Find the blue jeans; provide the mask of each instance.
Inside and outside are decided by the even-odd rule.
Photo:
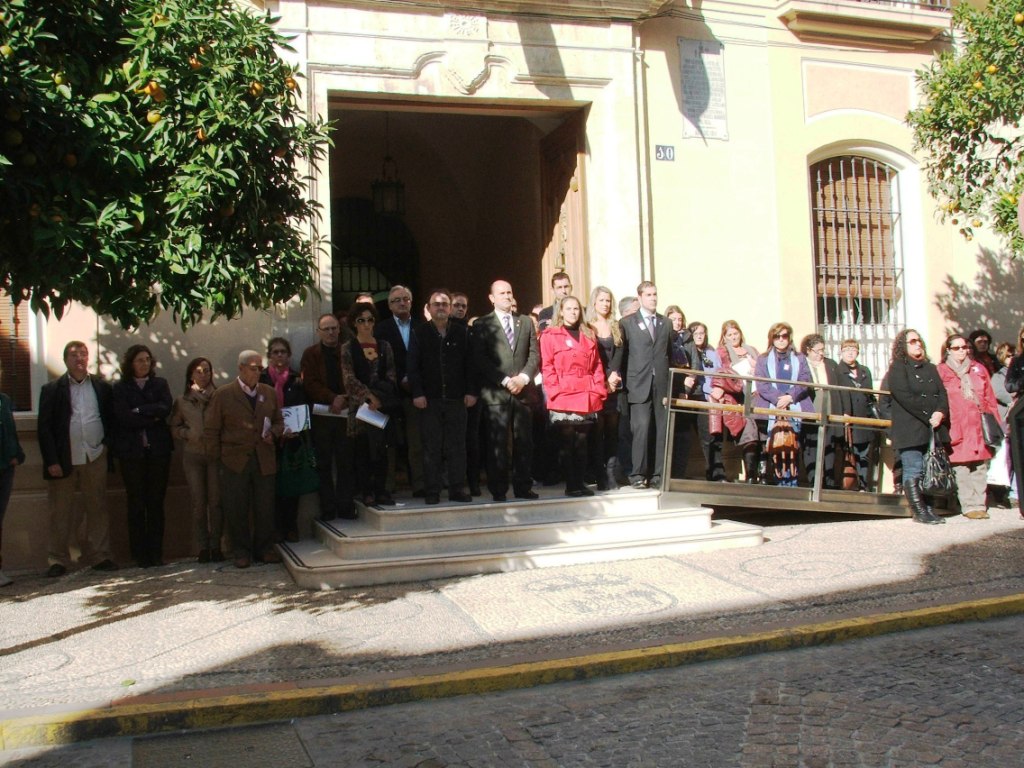
[[[923,473],[923,462],[924,456],[928,449],[928,445],[922,445],[901,449],[900,452],[900,457],[902,464],[902,483],[905,488],[908,485],[910,480],[921,477]]]

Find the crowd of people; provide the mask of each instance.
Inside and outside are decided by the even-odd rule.
[[[1017,497],[1008,440],[987,443],[990,418],[1009,436],[1024,385],[1024,328],[1016,345],[1000,344],[990,354],[991,338],[985,331],[948,336],[937,365],[930,363],[921,334],[911,328],[898,333],[878,398],[870,369],[858,363],[858,341],[842,340],[838,362],[826,356],[825,338],[813,332],[798,343],[789,323],[773,323],[761,354],[733,319],[722,323],[717,345],[706,323],[689,322],[677,304],[658,313],[658,288],[648,280],[617,304],[611,289],[598,285],[585,300],[573,294],[570,276],[559,271],[551,280],[555,304],[519,315],[511,283],[496,279],[489,288],[490,312],[472,318],[466,293],[433,290],[417,318],[410,289],[397,284],[387,293],[388,316],[381,317],[372,295],[360,295],[345,313],[325,313],[316,320],[317,341],[302,352],[297,368],[288,339],[272,337],[264,351],[242,350],[234,379],[217,388],[211,359],[197,356],[187,367],[181,394],[174,398],[151,349],[140,343],[126,349],[115,384],[89,372],[89,347],[76,340],[64,347],[65,374],[41,388],[38,431],[50,508],[47,576],[59,577],[71,569],[73,503],[80,492],[84,524],[79,565],[114,571],[106,497],[107,476],[116,458],[125,487],[130,558],[142,568],[162,565],[166,494],[172,451],[180,445],[199,562],[232,561],[237,568],[281,561],[275,543],[299,538],[298,509],[301,496],[317,492],[321,520],[355,519],[361,506],[394,506],[398,477],[427,505],[468,502],[482,495],[482,477],[493,502],[538,498],[536,484],[563,482],[568,497],[584,497],[625,484],[637,489],[660,488],[663,475],[686,477],[694,435],[700,444],[707,480],[873,490],[881,418],[891,419],[889,437],[898,457],[896,481],[918,523],[944,523],[921,484],[925,455],[934,444],[944,447],[954,468],[960,509],[967,518],[985,519],[991,495],[1006,506]],[[0,394],[0,525],[17,465],[24,461],[8,398]],[[724,456],[728,443],[742,459],[742,476],[729,477]],[[812,415],[824,412],[855,417],[848,425],[830,422],[820,431]],[[666,468],[666,444],[670,417],[675,435]],[[691,402],[693,408],[667,408],[670,400]]]

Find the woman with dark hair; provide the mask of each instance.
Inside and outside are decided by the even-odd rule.
[[[597,490],[614,490],[619,487],[616,477],[619,434],[619,406],[617,394],[622,387],[621,368],[623,352],[623,338],[621,329],[615,317],[615,301],[611,290],[604,286],[597,286],[591,293],[586,319],[594,331],[598,352],[605,375],[608,395],[605,400],[592,433],[591,448],[591,471],[597,479]]]
[[[846,339],[841,342],[840,360],[837,365],[838,384],[860,390],[870,390],[874,387],[870,369],[858,363],[859,343],[853,339]],[[858,481],[860,490],[871,490],[869,475],[871,447],[877,433],[873,430],[862,427],[854,427],[850,430],[852,441],[850,447],[856,458]],[[852,416],[864,418],[876,417],[878,407],[875,396],[870,392],[857,392],[848,392],[847,409],[845,413]]]
[[[374,411],[380,411],[390,402],[398,400],[397,377],[393,351],[387,341],[375,339],[373,334],[377,313],[373,305],[358,303],[353,305],[348,314],[347,323],[354,332],[354,338],[344,344],[341,350],[341,365],[343,382],[349,405],[348,433],[354,440],[355,467],[357,480],[362,485],[362,500],[365,505],[395,505],[394,500],[386,489],[388,432],[393,426],[390,420],[386,428],[379,428],[365,423],[356,417],[359,408],[364,404]]]
[[[957,495],[962,514],[969,519],[988,519],[986,496],[988,463],[994,453],[986,445],[983,434],[982,414],[987,413],[1002,421],[988,371],[984,365],[971,357],[972,344],[963,334],[951,334],[944,343],[944,359],[938,366],[938,372],[946,390],[949,408],[949,426],[951,450],[950,459],[957,479]]]
[[[817,384],[840,385],[838,365],[835,360],[825,356],[825,341],[823,336],[816,333],[805,336],[801,342],[801,352],[806,358],[812,381]],[[837,452],[841,452],[844,431],[842,426],[827,425],[825,429],[825,443],[823,461],[824,474],[821,487],[835,488],[835,459]],[[818,440],[819,429],[817,424],[807,424],[803,432],[803,461],[808,483],[813,486],[816,479]],[[823,409],[823,401],[827,396],[831,415],[841,415],[849,411],[849,396],[841,390],[827,390],[811,388],[811,398],[814,410],[821,413]]]
[[[167,381],[155,375],[155,361],[149,348],[138,343],[128,348],[122,359],[120,380],[113,385],[113,409],[115,425],[113,453],[119,460],[127,498],[127,513],[129,544],[133,559],[143,568],[163,565],[164,506],[173,442],[167,422],[173,403]]]
[[[754,374],[758,353],[754,347],[746,343],[742,329],[735,320],[727,320],[722,325],[718,351],[722,373],[750,376]],[[745,479],[747,483],[756,483],[759,478],[760,444],[758,428],[754,419],[744,417],[742,413],[730,411],[723,414],[723,432],[728,434],[742,449]],[[716,377],[712,382],[712,388],[708,395],[710,400],[727,404],[743,404],[745,396],[744,382],[740,379]]]
[[[1021,499],[1024,499],[1024,397],[1020,396],[1024,388],[1024,326],[1022,326],[1018,334],[1016,354],[1007,367],[1005,386],[1007,392],[1016,398],[1007,415],[1010,437],[1010,443],[1013,474],[1013,485],[1011,489],[1011,498],[1016,497],[1019,515],[1024,519],[1024,511],[1021,507]]]
[[[710,374],[717,372],[721,367],[720,352],[709,344],[707,325],[701,322],[691,322],[687,328],[691,337],[690,353],[692,357],[691,366],[695,369],[704,371],[708,374],[699,378],[697,384],[689,395],[690,399],[707,402],[712,399],[714,380]],[[712,430],[709,412],[701,410],[695,413],[695,423],[706,465],[705,480],[722,483],[725,479],[725,473],[722,458],[722,428],[719,420],[717,430]]]
[[[760,381],[756,383],[754,407],[793,412],[794,416],[790,421],[793,432],[800,434],[801,430],[800,414],[813,411],[814,407],[810,389],[802,385],[811,381],[811,375],[806,358],[793,349],[793,329],[787,322],[776,322],[770,328],[768,334],[769,350],[758,358],[754,376],[782,380],[774,382]],[[795,456],[787,457],[785,469],[777,465],[774,472],[776,485],[796,485],[798,479],[794,464]],[[778,422],[777,416],[758,417],[758,422],[762,440],[769,438]]]
[[[892,346],[892,360],[885,379],[889,392],[891,426],[890,435],[893,447],[899,454],[902,467],[902,487],[911,509],[914,521],[923,524],[940,524],[946,521],[935,515],[925,499],[921,489],[924,455],[928,451],[934,430],[936,443],[948,443],[949,404],[946,391],[936,366],[928,360],[925,344],[920,334],[915,329],[905,329],[897,334]]]
[[[220,562],[224,560],[222,545],[224,522],[221,504],[217,462],[208,457],[203,439],[204,417],[214,391],[212,363],[206,357],[197,357],[190,361],[186,370],[184,394],[175,399],[169,423],[173,437],[183,442],[182,466],[189,491],[193,525],[193,533],[198,551],[198,562]]]
[[[275,526],[279,540],[299,541],[297,518],[300,495],[281,494],[282,486],[288,484],[287,474],[294,472],[295,460],[289,461],[303,446],[302,437],[298,433],[285,432],[277,441],[277,492],[275,496]],[[282,337],[275,337],[268,340],[267,351],[269,364],[262,373],[259,380],[275,389],[279,408],[307,405],[307,400],[299,373],[291,367],[292,351],[289,341]]]
[[[594,492],[586,486],[585,479],[588,451],[588,436],[602,409],[608,393],[605,377],[593,330],[582,318],[582,308],[576,296],[566,296],[558,302],[552,324],[540,334],[541,367],[550,422],[558,437],[567,495],[572,497],[593,496]]]

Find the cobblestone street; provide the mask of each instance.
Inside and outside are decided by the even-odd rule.
[[[947,768],[1019,765],[1024,744],[1024,668],[1020,655],[1020,638],[1024,636],[1024,617],[920,630],[847,643],[522,691],[427,702],[220,731],[101,741],[42,751],[4,753],[11,766],[134,766],[138,768],[191,765],[267,767],[380,766],[439,768],[499,766],[691,766],[762,768],[778,766],[940,766]]]

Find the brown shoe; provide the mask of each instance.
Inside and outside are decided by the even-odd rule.
[[[262,562],[270,564],[277,563],[281,563],[281,557],[279,553],[275,550],[269,550],[263,554],[261,558]]]
[[[234,566],[239,569],[249,568],[251,564],[250,558],[246,557],[239,557],[234,560]]]

